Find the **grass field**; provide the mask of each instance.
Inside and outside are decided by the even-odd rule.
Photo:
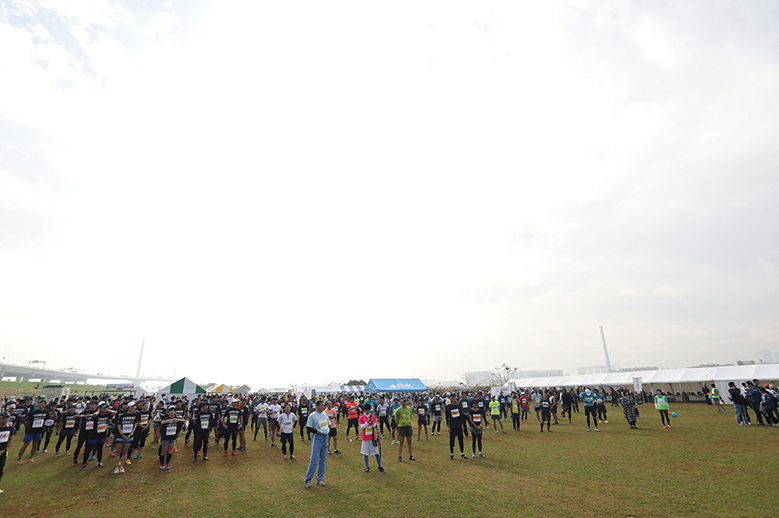
[[[629,429],[619,409],[609,409],[610,423],[601,425],[601,433],[587,432],[583,413],[574,415],[573,422],[552,426],[552,433],[539,433],[538,425],[523,425],[522,431],[496,435],[491,428],[484,434],[484,459],[472,459],[469,439],[465,440],[468,459],[449,461],[446,429],[429,442],[413,440],[415,462],[397,463],[397,447],[383,441],[385,473],[377,472],[372,458],[372,472],[366,475],[358,442],[338,442],[343,455],[328,457],[325,488],[303,489],[302,479],[307,465],[309,442],[301,443],[296,429],[297,461],[282,460],[280,450],[271,448],[260,436],[258,442],[248,441],[248,451],[224,458],[221,449],[212,443],[208,462],[193,463],[181,440],[168,472],[161,471],[152,451],[129,467],[124,475],[113,475],[113,459],[105,456],[106,467],[97,469],[92,462],[84,473],[67,457],[54,458],[52,453],[36,455],[36,464],[14,464],[21,441],[13,444],[2,483],[2,515],[9,516],[158,515],[162,512],[184,516],[395,516],[487,516],[578,517],[779,516],[779,494],[772,488],[779,472],[779,429],[765,426],[737,426],[731,409],[723,415],[702,404],[676,404],[671,408],[679,414],[671,429],[663,429],[656,411],[643,405],[638,431]],[[338,429],[342,440],[346,423]]]
[[[0,381],[0,397],[15,396],[19,397],[24,396],[36,396],[42,393],[42,388],[48,383],[36,382],[20,382]],[[65,385],[70,388],[72,394],[82,395],[86,392],[92,393],[93,391],[97,393],[107,392],[105,385],[81,385],[71,384],[73,385]],[[39,389],[33,388],[39,384]]]

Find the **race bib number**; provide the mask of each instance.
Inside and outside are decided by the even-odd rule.
[[[92,421],[87,421],[85,425],[85,430],[90,430],[90,431],[94,429],[94,422]]]
[[[8,441],[10,437],[10,431],[2,431],[4,432],[0,432],[0,443],[3,443]]]
[[[318,428],[321,433],[329,433],[329,419],[320,419],[318,423]]]
[[[131,424],[123,424],[121,428],[122,434],[127,434],[131,433],[133,429],[133,425]]]
[[[365,429],[364,435],[366,439],[372,440],[373,436],[373,429]]]
[[[453,409],[452,408],[451,413],[452,418],[456,418],[460,417],[460,413],[459,409]]]
[[[301,414],[303,415],[307,415],[308,411],[308,409],[306,408],[302,408],[301,410]]]
[[[143,426],[147,425],[148,421],[148,416],[142,416],[140,422],[141,425]]]
[[[43,425],[44,421],[41,417],[41,419],[35,419],[34,418],[32,427],[35,428],[41,428]]]
[[[173,436],[176,434],[177,430],[177,426],[175,425],[168,425],[166,428],[166,436]]]
[[[201,429],[208,429],[210,424],[210,419],[209,421],[208,417],[201,417],[200,425],[201,423]]]
[[[473,421],[476,423],[480,423],[481,419],[481,415],[479,414],[474,414],[473,417]]]
[[[232,414],[229,418],[229,423],[233,424],[236,423],[237,423],[237,416],[233,415]]]
[[[479,401],[481,402],[478,402],[478,406],[479,408],[483,408],[484,405],[483,402]]]
[[[75,425],[75,418],[66,418],[65,424],[65,428],[73,428]]]
[[[436,405],[435,408],[436,411],[439,412],[440,412],[441,409],[440,405]]]
[[[425,409],[421,408],[419,409],[418,410],[418,414],[421,415],[425,415]]]
[[[107,429],[107,424],[98,424],[97,428],[97,432],[100,433],[105,433]]]
[[[386,409],[380,409],[380,416],[385,417],[387,414]]]
[[[54,420],[52,419],[46,419],[44,422],[44,426],[50,426],[54,425]]]

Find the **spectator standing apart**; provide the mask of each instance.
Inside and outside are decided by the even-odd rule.
[[[400,407],[395,410],[394,417],[398,427],[398,461],[402,463],[402,453],[404,439],[407,443],[409,458],[411,461],[415,460],[412,451],[412,443],[411,439],[413,435],[412,422],[412,416],[413,412],[409,404],[409,398],[404,396]]]
[[[746,408],[747,402],[741,392],[736,386],[735,382],[729,382],[729,389],[728,390],[730,401],[734,404],[735,418],[738,425],[751,425],[750,419]]]
[[[324,487],[324,478],[326,466],[328,438],[329,438],[330,422],[328,415],[324,413],[325,404],[321,400],[316,403],[315,411],[309,414],[306,426],[312,430],[312,437],[309,463],[307,471],[304,477],[304,488],[311,488],[310,483],[316,474],[317,481],[317,485]]]
[[[590,416],[592,416],[593,424],[595,426],[595,430],[599,431],[598,427],[598,423],[595,405],[595,395],[589,388],[585,388],[585,390],[580,395],[584,403],[585,412],[587,424],[588,431],[592,431],[591,430]]]
[[[562,405],[562,409],[561,416],[568,415],[569,423],[571,423],[573,402],[573,395],[568,391],[563,390],[561,397]]]
[[[611,406],[614,407],[619,407],[619,395],[616,390],[612,387],[609,387],[611,391],[610,395],[611,399]]]
[[[623,389],[623,395],[620,402],[623,408],[623,412],[625,417],[629,424],[631,429],[637,429],[636,420],[637,422],[637,414],[635,406],[635,400],[634,398],[627,389]]]
[[[704,395],[707,405],[712,405],[711,396],[711,392],[708,386],[704,383],[701,389],[701,391]]]
[[[378,448],[374,441],[377,437],[378,429],[378,423],[376,417],[372,412],[370,403],[365,403],[363,407],[363,412],[359,419],[359,426],[362,433],[361,453],[364,457],[366,474],[370,472],[369,457],[375,456],[378,464],[378,469],[381,473],[385,471],[381,464],[381,459]]]

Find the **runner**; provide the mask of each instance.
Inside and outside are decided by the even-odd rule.
[[[251,412],[248,400],[244,398],[240,401],[239,407],[242,413],[242,418],[241,423],[238,429],[239,448],[237,449],[240,451],[246,451],[246,441],[245,432],[247,425],[251,417]]]
[[[58,423],[58,428],[59,438],[55,447],[55,458],[60,456],[59,450],[64,440],[66,443],[66,449],[65,456],[71,456],[70,450],[72,441],[76,431],[77,415],[75,405],[69,405],[64,413],[61,414]]]
[[[662,393],[661,389],[657,389],[654,399],[655,408],[659,411],[661,418],[661,422],[664,428],[671,428],[669,412],[669,407],[667,397]]]
[[[0,414],[0,483],[2,480],[8,451],[11,447],[16,430],[10,423],[11,415],[9,412],[5,411]],[[0,489],[0,494],[2,494],[4,490]]]
[[[533,401],[535,411],[539,424],[541,423],[541,418],[540,413],[541,403],[542,397],[538,390],[534,388],[530,399]]]
[[[564,417],[567,412],[569,422],[571,424],[573,401],[573,395],[569,391],[563,390],[561,395],[562,407],[563,408],[561,413]]]
[[[294,435],[293,431],[295,425],[298,420],[297,416],[293,413],[291,413],[291,404],[286,404],[283,411],[277,419],[281,433],[281,448],[283,456],[283,459],[287,459],[287,443],[289,446],[290,459],[294,460]],[[302,439],[302,427],[301,425],[301,441]]]
[[[500,405],[499,401],[493,397],[489,404],[490,412],[493,424],[495,428],[495,433],[498,434],[498,425],[500,425],[501,432],[505,434],[506,432],[503,427],[501,416]]]
[[[474,401],[472,405],[471,411],[468,415],[469,422],[471,427],[473,458],[477,457],[476,456],[478,442],[478,454],[480,458],[486,458],[482,452],[483,420],[483,414],[479,410],[476,402]],[[453,455],[449,457],[453,459]]]
[[[449,443],[450,451],[450,459],[454,461],[454,448],[455,438],[459,440],[460,456],[463,460],[468,458],[464,455],[463,424],[463,417],[461,413],[461,409],[456,400],[456,396],[453,392],[450,396],[450,403],[446,406],[445,411],[447,426],[450,437]],[[473,401],[479,410],[478,401]]]
[[[511,414],[513,429],[515,431],[520,431],[520,405],[519,398],[516,392],[513,392],[511,396],[510,406]]]
[[[397,409],[401,407],[398,397],[394,397],[392,404],[390,407],[391,422],[390,424],[392,439],[391,445],[399,444],[399,436],[397,441],[396,436],[398,429],[397,423],[395,417],[395,413]]]
[[[377,408],[380,430],[381,438],[385,437],[384,430],[385,424],[388,432],[392,431],[389,420],[390,405],[385,402],[385,399],[382,395],[376,408]]]
[[[134,435],[140,421],[140,417],[137,411],[135,402],[128,403],[124,402],[120,405],[120,409],[115,418],[115,431],[116,435],[114,441],[117,445],[116,451],[115,468],[114,474],[125,473],[123,463],[132,464],[128,459],[128,451],[134,439]]]
[[[305,395],[301,395],[301,396],[297,411],[299,417],[298,421],[299,425],[301,441],[304,442],[304,431],[308,431],[308,436],[309,442],[311,437],[310,432],[305,425],[307,421],[308,415],[311,409],[308,401]]]
[[[22,464],[22,457],[26,449],[32,443],[28,463],[34,463],[34,455],[39,446],[40,442],[43,438],[44,423],[47,418],[49,413],[44,400],[39,400],[36,409],[28,413],[25,421],[26,433],[23,439],[23,444],[18,454],[17,465]]]
[[[351,442],[351,438],[349,434],[352,427],[354,427],[355,431],[355,440],[359,432],[359,403],[355,402],[354,397],[351,397],[349,401],[346,405],[347,409],[348,423],[347,421],[346,440],[347,442]]]
[[[551,431],[550,427],[551,421],[551,403],[549,399],[549,392],[546,392],[542,398],[540,402],[541,417],[540,430],[542,433],[544,430],[544,422],[547,426],[547,431]]]
[[[44,421],[44,437],[45,437],[43,449],[43,453],[48,453],[48,446],[49,444],[56,425],[59,419],[59,413],[56,408],[56,403],[53,401],[46,406],[49,412]],[[35,452],[40,454],[40,451]]]
[[[329,424],[330,426],[328,438],[328,454],[331,454],[330,441],[332,440],[334,449],[333,453],[338,454],[342,454],[337,448],[337,429],[338,411],[334,407],[333,400],[327,400],[324,412],[328,417],[330,421]]]
[[[254,432],[254,440],[256,441],[258,431],[260,426],[262,426],[264,433],[264,438],[266,442],[268,439],[268,427],[267,414],[269,405],[266,403],[266,399],[264,396],[260,398],[260,402],[256,405],[255,410],[257,418],[255,427]]]
[[[142,400],[138,404],[138,408],[139,422],[129,452],[132,459],[142,458],[142,450],[145,446],[149,433],[149,429],[152,420],[151,413],[149,409],[150,405],[148,401]]]
[[[432,417],[432,424],[431,435],[439,435],[440,437],[441,425],[443,418],[444,406],[438,395],[436,394],[430,406]]]
[[[521,392],[519,400],[521,410],[520,419],[521,423],[528,424],[529,404],[529,399],[525,392]]]
[[[359,425],[362,432],[362,436],[361,453],[364,457],[366,474],[370,472],[369,459],[370,456],[375,456],[377,461],[379,472],[385,471],[381,464],[381,456],[380,456],[377,443],[378,423],[376,417],[371,411],[371,403],[365,403],[363,407],[363,412],[359,420]],[[376,438],[376,443],[373,442]]]
[[[98,403],[96,400],[92,400],[87,408],[80,414],[76,414],[78,422],[79,432],[77,446],[74,453],[73,464],[74,466],[78,466],[78,458],[82,447],[86,448],[87,442],[91,435],[94,425],[93,414],[98,411]]]
[[[312,429],[312,433],[316,434],[311,442],[311,447],[309,463],[304,479],[304,488],[311,488],[310,483],[316,473],[318,486],[324,486],[324,479],[327,457],[327,449],[330,419],[324,412],[324,404],[321,400],[316,403],[316,411],[311,413],[306,424],[307,427]]]
[[[172,459],[172,455],[175,449],[177,435],[184,422],[184,417],[180,418],[176,416],[177,412],[177,406],[172,405],[167,408],[167,415],[162,418],[160,423],[161,435],[161,453],[159,457],[160,467],[161,470],[170,470],[170,462]]]
[[[421,439],[421,433],[423,426],[426,434],[426,440],[429,441],[428,424],[428,406],[421,399],[416,406],[416,411],[418,419],[418,441],[422,440]]]
[[[92,424],[91,431],[86,443],[81,470],[86,470],[87,462],[93,458],[97,459],[97,468],[103,467],[102,459],[103,449],[108,433],[108,429],[109,421],[115,413],[113,410],[109,410],[105,401],[98,402],[98,411],[91,416]],[[93,452],[96,457],[89,457]]]
[[[225,430],[224,441],[224,451],[223,456],[227,456],[228,444],[232,438],[232,455],[237,457],[236,446],[239,428],[241,427],[243,416],[243,412],[238,406],[238,400],[233,398],[230,402],[231,407],[227,409],[222,418],[223,428]]]
[[[275,396],[271,398],[271,405],[267,408],[268,415],[268,419],[270,428],[271,442],[271,447],[276,447],[275,439],[277,435],[279,425],[277,420],[279,415],[282,413],[282,407],[278,404],[278,400]]]
[[[716,386],[714,382],[712,382],[712,386],[710,392],[710,396],[711,400],[717,408],[717,412],[727,412],[722,402],[721,396],[719,390]]]
[[[214,425],[214,418],[211,412],[211,404],[206,401],[201,402],[199,410],[193,413],[192,426],[194,430],[193,462],[197,462],[202,448],[203,461],[208,461],[207,453],[208,449],[210,432]]]
[[[398,461],[402,462],[402,455],[404,439],[407,443],[409,456],[409,460],[414,461],[412,450],[412,444],[411,439],[413,435],[412,422],[412,416],[413,412],[409,404],[409,398],[404,396],[400,407],[395,410],[394,415],[394,419],[398,427]]]
[[[500,416],[502,420],[508,417],[507,410],[507,397],[501,392],[497,399],[499,404]]]

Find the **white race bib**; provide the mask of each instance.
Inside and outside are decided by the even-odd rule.
[[[473,419],[474,423],[480,423],[481,419],[481,415],[479,414],[473,414]]]
[[[175,425],[168,425],[166,429],[166,436],[172,436],[176,434],[177,430],[177,426]]]
[[[98,424],[97,428],[97,432],[99,433],[103,433],[106,432],[107,428],[107,424]]]
[[[43,426],[50,426],[54,425],[54,420],[52,419],[46,419],[43,424],[45,425]]]
[[[426,412],[425,409],[421,408],[419,409],[418,410],[418,414],[421,415],[425,415]]]
[[[85,430],[93,430],[94,426],[94,422],[90,420],[91,421],[87,421],[85,425]]]
[[[454,407],[451,411],[451,416],[452,418],[456,418],[460,416],[460,412],[459,409],[455,408]]]
[[[232,414],[229,418],[229,423],[233,424],[236,423],[237,423],[237,416],[233,415]]]
[[[133,424],[123,424],[121,428],[122,434],[128,434],[132,432],[133,428]]]
[[[10,431],[2,431],[4,432],[0,432],[0,443],[8,441],[10,436]]]
[[[320,419],[318,423],[318,428],[320,432],[324,434],[327,433],[329,434],[329,419],[325,418],[326,419]]]
[[[32,427],[35,428],[40,428],[43,426],[44,422],[45,421],[41,418],[37,419],[34,419],[33,422]]]

